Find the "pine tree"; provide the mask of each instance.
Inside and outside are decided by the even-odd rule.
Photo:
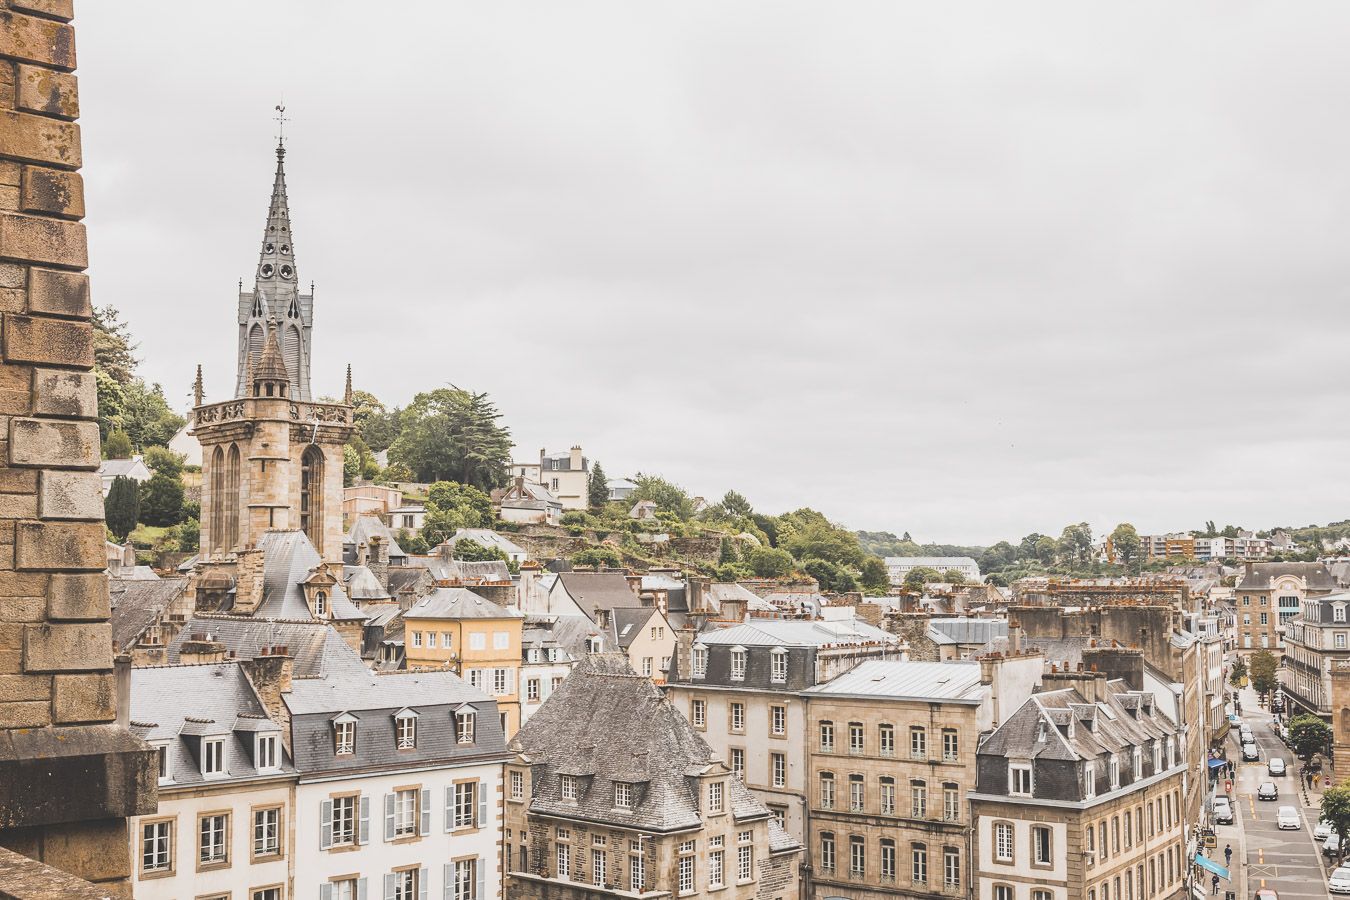
[[[590,507],[595,508],[602,507],[608,502],[609,494],[607,479],[600,463],[596,462],[592,465],[588,483],[588,502]]]
[[[139,487],[134,480],[124,476],[119,476],[114,479],[105,501],[105,518],[108,529],[120,541],[125,541],[138,522],[140,504]]]
[[[114,429],[109,434],[103,449],[105,459],[130,459],[133,449],[130,439],[126,433],[119,429]]]
[[[180,478],[161,472],[156,472],[145,485],[141,501],[141,521],[148,525],[157,526],[168,526],[177,525],[183,518],[185,495],[183,484]]]

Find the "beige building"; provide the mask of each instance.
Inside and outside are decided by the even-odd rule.
[[[540,452],[538,480],[562,505],[565,510],[584,510],[589,508],[588,489],[590,462],[583,454],[580,446],[574,445],[569,451],[550,453],[542,448]]]
[[[1340,592],[1323,597],[1304,600],[1302,614],[1288,622],[1286,627],[1284,665],[1279,673],[1285,695],[1297,709],[1293,714],[1310,713],[1330,720],[1335,709],[1333,705],[1332,672],[1341,662],[1350,661],[1350,593]]]
[[[1234,590],[1237,622],[1237,648],[1244,652],[1267,649],[1277,652],[1282,651],[1286,623],[1301,613],[1305,599],[1327,596],[1336,589],[1335,581],[1323,563],[1248,563],[1239,577]]]

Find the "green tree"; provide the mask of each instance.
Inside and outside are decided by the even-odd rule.
[[[139,487],[136,481],[124,476],[117,476],[113,481],[109,493],[105,499],[105,516],[107,528],[119,542],[125,542],[128,536],[135,528],[139,518],[140,498]]]
[[[731,537],[723,537],[720,541],[718,565],[735,564],[740,561],[740,556],[737,549],[736,543]]]
[[[728,490],[720,502],[720,506],[730,516],[748,517],[752,514],[753,510],[747,498],[735,490]]]
[[[198,552],[200,539],[200,525],[198,519],[194,517],[188,517],[173,529],[173,538],[179,552]]]
[[[455,558],[464,561],[484,561],[499,560],[507,563],[508,558],[504,551],[496,547],[488,547],[470,538],[461,538],[455,542],[453,549]]]
[[[1231,668],[1229,681],[1232,686],[1236,687],[1240,686],[1243,679],[1247,676],[1248,668],[1245,661],[1238,655]]]
[[[941,574],[941,581],[955,585],[960,585],[965,583],[965,576],[959,571],[955,569],[946,569]]]
[[[384,405],[375,395],[363,390],[353,390],[353,420],[357,433],[365,444],[373,451],[387,450],[398,435],[399,410],[387,410]]]
[[[134,450],[132,444],[126,433],[118,429],[114,429],[108,435],[103,447],[103,454],[106,459],[130,459]]]
[[[1129,565],[1137,560],[1141,545],[1141,540],[1134,526],[1129,523],[1121,523],[1111,533],[1111,545],[1114,552],[1124,565]]]
[[[350,443],[343,447],[343,487],[352,487],[360,477],[361,467],[360,455]]]
[[[141,489],[140,520],[147,525],[158,526],[174,526],[184,519],[185,490],[181,477],[156,471]]]
[[[852,568],[861,564],[864,554],[856,534],[825,521],[822,516],[820,521],[810,520],[795,525],[790,534],[784,536],[780,524],[780,547],[787,550],[798,560],[819,559],[841,566]]]
[[[400,433],[389,448],[390,462],[404,464],[422,482],[453,481],[487,491],[507,484],[512,445],[509,430],[498,423],[502,415],[484,393],[476,393],[452,387],[417,394],[410,405],[399,414]]]
[[[121,318],[115,307],[109,305],[93,309],[92,320],[95,370],[103,372],[118,384],[125,385],[131,383],[138,361],[133,354],[135,348],[128,325]]]
[[[598,461],[592,464],[590,473],[588,477],[587,490],[588,503],[591,508],[602,508],[609,500],[609,494],[608,481],[601,465]]]
[[[867,594],[873,596],[884,596],[890,588],[889,572],[883,560],[874,556],[868,556],[863,562],[860,568],[862,587]]]
[[[682,521],[690,519],[693,514],[693,503],[686,491],[679,486],[659,476],[638,473],[633,480],[637,486],[630,497],[630,503],[635,504],[642,501],[651,501],[656,503],[658,510],[672,514]]]
[[[149,469],[154,473],[158,473],[181,479],[185,465],[185,456],[163,447],[153,446],[147,448],[143,456],[143,460]]]
[[[473,528],[490,527],[495,519],[491,498],[484,492],[474,487],[450,481],[443,481],[432,484],[428,490],[426,505],[427,513],[421,534],[431,547],[451,538],[459,528]]]
[[[980,556],[979,561],[980,568],[986,572],[998,571],[1013,566],[1017,562],[1018,549],[1006,541],[1000,541],[989,548]]]
[[[1327,821],[1339,837],[1342,857],[1350,834],[1350,783],[1342,783],[1327,789],[1323,794],[1321,801],[1321,818]]]
[[[904,582],[907,587],[914,588],[921,587],[926,584],[940,582],[943,576],[936,570],[930,567],[915,567],[906,574]]]
[[[791,554],[784,550],[773,548],[756,548],[749,553],[745,561],[754,575],[761,578],[781,578],[791,574],[795,567],[795,562]]]
[[[1277,686],[1277,660],[1269,650],[1262,649],[1251,655],[1249,665],[1251,685],[1263,699]]]
[[[395,539],[401,549],[410,554],[417,555],[424,555],[429,552],[429,548],[424,538],[418,533],[412,532],[407,529],[399,529],[395,535]]]
[[[142,450],[152,446],[166,446],[185,423],[185,419],[174,412],[170,407],[159,384],[148,385],[139,378],[134,378],[123,387],[123,406],[116,425],[125,431],[134,446]]]
[[[1317,715],[1301,715],[1292,719],[1289,725],[1289,743],[1295,754],[1306,764],[1317,754],[1325,751],[1329,748],[1332,735],[1331,728]]]
[[[848,570],[833,563],[817,558],[806,560],[801,566],[802,571],[816,580],[822,590],[839,593],[858,590],[857,581]]]
[[[572,555],[571,560],[572,566],[589,566],[599,568],[618,568],[623,566],[623,560],[619,553],[611,547],[588,548]]]
[[[1090,526],[1085,522],[1067,526],[1063,530],[1057,546],[1060,557],[1069,563],[1086,564],[1091,557],[1093,546],[1093,538]]]

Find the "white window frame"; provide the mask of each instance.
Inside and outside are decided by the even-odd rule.
[[[788,664],[787,666],[788,658],[787,649],[780,647],[776,647],[771,650],[771,682],[781,684],[786,682],[787,678]]]
[[[691,673],[693,678],[706,678],[708,661],[708,651],[706,647],[701,645],[694,645],[692,652]]]
[[[416,749],[417,741],[417,722],[418,714],[410,709],[405,709],[394,715],[395,725],[396,749],[401,750]]]
[[[746,649],[740,646],[731,648],[730,655],[730,680],[744,680],[746,675],[748,653]]]
[[[1034,795],[1034,770],[1032,764],[1027,762],[1010,762],[1008,766],[1008,792],[1010,796],[1018,796],[1029,797]]]
[[[202,738],[201,774],[205,778],[221,778],[228,777],[227,750],[224,738]]]

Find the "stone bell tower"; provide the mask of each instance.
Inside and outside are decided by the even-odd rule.
[[[204,557],[220,559],[236,550],[256,547],[268,529],[302,529],[325,560],[340,558],[342,534],[343,447],[353,433],[350,370],[343,404],[321,403],[310,400],[310,338],[312,323],[312,295],[299,294],[283,166],[285,147],[279,144],[275,177],[253,292],[240,293],[238,372],[234,399],[204,405],[199,387],[192,425],[203,452],[201,548]]]

